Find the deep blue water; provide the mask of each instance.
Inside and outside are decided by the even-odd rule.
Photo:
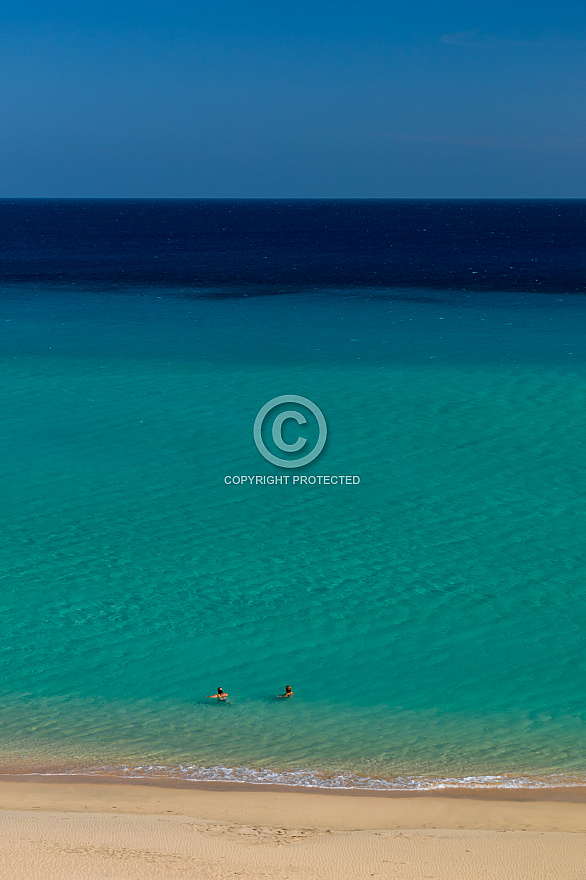
[[[362,288],[409,287],[478,291],[584,292],[586,288],[585,201],[419,200],[347,200],[343,201],[277,200],[5,200],[0,202],[1,281],[69,283],[115,286],[135,285],[207,288],[207,294],[247,295],[326,287]]]

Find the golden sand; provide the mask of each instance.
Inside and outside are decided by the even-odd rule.
[[[373,796],[367,793],[336,794],[235,786],[152,783],[93,778],[5,777],[0,782],[0,877],[12,880],[71,880],[108,877],[112,880],[175,880],[225,880],[334,880],[366,878],[401,878],[405,880],[551,880],[583,880],[586,875],[586,789],[400,794]]]

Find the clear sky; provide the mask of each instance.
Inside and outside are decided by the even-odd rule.
[[[0,197],[586,197],[586,3],[525,0],[401,0],[216,0],[204,3],[197,0],[102,0],[96,3],[9,0],[0,4]]]

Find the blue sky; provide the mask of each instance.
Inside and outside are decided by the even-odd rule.
[[[586,197],[586,4],[569,2],[414,2],[287,0],[201,3],[197,0],[84,4],[68,2],[11,2],[0,4],[0,196],[11,197]]]

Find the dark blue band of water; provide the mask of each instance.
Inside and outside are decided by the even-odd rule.
[[[117,286],[140,285],[218,289],[219,294],[267,295],[304,288],[425,287],[439,289],[582,293],[586,290],[585,201],[581,200],[410,200],[1,200],[0,205],[0,281]]]

